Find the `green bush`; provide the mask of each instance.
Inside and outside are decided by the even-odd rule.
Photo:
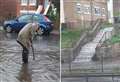
[[[52,10],[51,6],[47,14],[48,17],[53,21],[56,21],[57,20],[60,19],[59,13],[58,10],[56,10],[56,14],[54,14],[54,11]],[[57,8],[56,9],[57,9]]]
[[[120,34],[112,36],[112,38],[108,40],[107,41],[108,44],[112,44],[119,43],[120,41]]]
[[[61,38],[62,36],[61,41],[61,47],[64,48],[70,48],[74,46],[76,42],[80,39],[81,31],[82,33],[81,29],[71,29],[73,30],[69,29],[67,29],[67,28],[63,30],[62,33]]]
[[[106,28],[111,27],[114,25],[111,23],[105,22],[102,24],[102,28]]]

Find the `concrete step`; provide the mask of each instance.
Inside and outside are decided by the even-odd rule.
[[[88,43],[83,46],[79,54],[73,62],[79,62],[77,63],[84,62],[90,62],[95,53],[95,50],[100,41],[103,39],[103,42],[105,40],[104,35],[107,31],[112,31],[111,30],[111,27],[110,30],[108,29],[104,29],[100,30],[100,31],[96,36],[93,41]],[[110,38],[109,36],[108,38]]]

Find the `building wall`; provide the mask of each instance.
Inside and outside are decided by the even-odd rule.
[[[113,8],[114,16],[116,16],[120,15],[120,0],[113,0]]]
[[[28,3],[25,5],[22,5],[22,0],[21,1],[20,8],[20,12],[21,14],[30,12],[31,13],[35,13],[37,9],[37,6],[42,5],[40,6],[44,6],[41,8],[43,8],[41,12],[42,14],[44,11],[44,10],[48,4],[48,2],[51,0],[40,0],[37,2],[37,0],[33,0],[35,3],[36,1],[35,5],[31,5],[30,3],[30,0],[24,0]],[[29,2],[28,2],[28,1],[29,1]]]
[[[15,16],[16,16],[18,11],[17,7],[18,5],[18,0],[0,0],[0,13],[1,11],[0,16],[4,17]]]
[[[0,13],[1,11],[0,16],[4,17],[5,15],[5,17],[13,15],[11,16],[18,16],[23,12],[29,11],[30,12],[35,12],[37,10],[37,6],[36,8],[37,4],[33,5],[30,5],[30,3],[25,4],[27,5],[22,5],[22,0],[0,0]],[[40,0],[39,1],[38,5],[43,5],[44,7],[44,2],[46,1],[46,2],[51,0]],[[27,1],[31,1],[29,0],[23,0],[27,2]],[[33,0],[35,1],[37,0]],[[8,5],[8,3],[9,3],[9,4]],[[43,10],[44,12],[44,9]]]
[[[84,22],[82,21],[87,21],[91,22],[89,21],[94,21],[98,19],[108,20],[107,19],[107,4],[106,0],[95,0],[91,2],[91,0],[64,0],[64,8],[65,22],[69,23],[74,26],[73,24],[75,24],[77,28],[80,24],[81,26],[81,23],[86,23]],[[95,7],[96,9],[96,13],[100,13],[99,14],[95,14]],[[93,7],[90,6],[93,5]]]
[[[29,12],[33,12],[31,13],[35,12],[36,8],[36,0],[32,0],[34,1],[32,5],[31,4],[30,0],[20,0],[20,14],[24,14]]]

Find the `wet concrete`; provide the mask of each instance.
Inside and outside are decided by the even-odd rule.
[[[0,82],[59,82],[59,37],[58,35],[42,36],[37,36],[33,42],[34,43],[33,45],[35,49],[35,60],[33,60],[32,53],[31,49],[30,51],[29,58],[29,63],[27,64],[22,64],[22,57],[21,53],[22,49],[20,45],[16,42],[17,34],[15,33],[10,33],[6,34],[5,32],[0,32]]]
[[[75,78],[64,78],[63,77],[62,82],[120,82],[120,78],[119,80],[120,77],[113,77],[115,78],[109,77],[77,77]]]

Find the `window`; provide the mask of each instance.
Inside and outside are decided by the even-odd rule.
[[[33,16],[33,21],[34,21],[38,22],[40,19],[40,17],[36,15]]]
[[[45,18],[41,15],[33,15],[32,18],[33,16],[33,21],[39,22],[40,21],[45,21]]]
[[[29,4],[35,6],[36,4],[36,0],[29,0]]]
[[[102,16],[105,16],[106,15],[105,11],[106,12],[104,7],[103,9],[102,7]]]
[[[96,15],[100,16],[101,14],[100,7],[94,7],[94,9],[95,15]]]
[[[90,6],[88,5],[84,5],[84,14],[90,14]]]
[[[27,1],[29,0],[21,0],[21,5],[27,5]]]
[[[77,3],[76,6],[77,13],[82,13],[82,7],[80,3]]]
[[[18,18],[20,19],[17,19],[21,22],[32,22],[32,16],[30,15],[24,15]]]

